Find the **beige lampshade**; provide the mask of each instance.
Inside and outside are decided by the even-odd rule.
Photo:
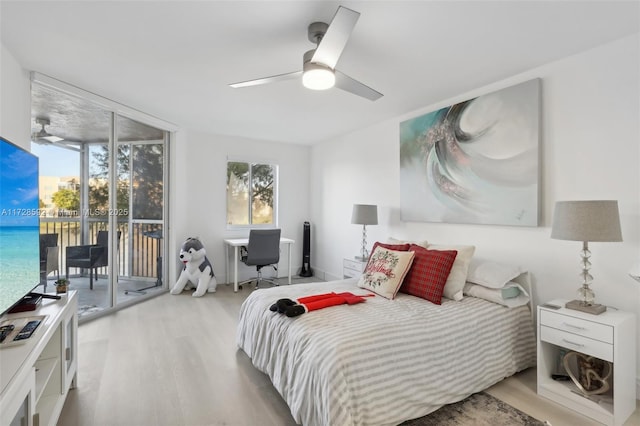
[[[351,222],[352,224],[371,225],[378,225],[377,210],[377,206],[375,205],[354,204],[353,207]]]
[[[589,242],[618,242],[622,241],[618,204],[616,200],[589,200],[587,201],[560,201],[556,202],[553,219],[551,238],[556,239]]]

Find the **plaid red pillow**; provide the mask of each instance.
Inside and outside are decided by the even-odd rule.
[[[425,299],[440,306],[445,284],[457,255],[457,251],[453,250],[429,250],[417,245],[411,245],[408,251],[414,251],[415,255],[413,263],[411,268],[407,274],[399,291],[405,293]]]

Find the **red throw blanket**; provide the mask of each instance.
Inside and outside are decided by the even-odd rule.
[[[300,298],[295,301],[288,299],[280,299],[270,307],[270,311],[283,313],[289,317],[295,317],[307,312],[338,305],[346,304],[350,305],[360,303],[366,301],[365,297],[374,297],[374,294],[370,294],[361,296],[346,292],[338,293],[333,292],[329,293],[308,296]]]

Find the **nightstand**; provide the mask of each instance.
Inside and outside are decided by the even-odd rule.
[[[346,278],[353,278],[351,277],[359,278],[364,270],[366,266],[367,262],[360,261],[355,259],[343,258],[343,277]]]
[[[554,300],[538,307],[537,380],[537,393],[606,425],[621,425],[634,412],[636,405],[635,375],[636,369],[636,322],[634,314],[610,309],[599,315],[593,315],[565,308],[566,300]],[[602,395],[596,395],[586,398],[572,381],[554,381],[551,376],[558,372],[562,354],[569,351],[574,351],[605,360],[613,363],[613,373],[609,381],[611,389]],[[547,305],[561,306],[558,310]]]

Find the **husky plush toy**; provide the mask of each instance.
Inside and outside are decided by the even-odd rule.
[[[181,293],[185,288],[190,289],[195,285],[196,289],[192,296],[195,297],[201,297],[207,292],[216,292],[217,283],[212,265],[206,256],[206,251],[203,245],[198,238],[188,238],[181,247],[179,258],[183,262],[184,266],[178,280],[170,292],[175,295]]]

